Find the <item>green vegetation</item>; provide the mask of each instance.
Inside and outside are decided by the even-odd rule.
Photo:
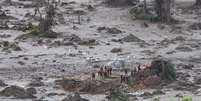
[[[166,60],[161,59],[157,59],[157,60],[152,61],[151,68],[154,69],[158,70],[160,72],[160,76],[162,79],[163,80],[167,80],[171,81],[176,80],[176,70],[174,64],[173,64],[170,62]]]
[[[166,63],[162,64],[162,69],[163,71],[161,77],[162,75],[162,79],[167,80],[171,80],[169,81],[176,80],[176,72],[175,67],[172,63],[168,62],[164,62]]]
[[[159,18],[157,16],[150,13],[144,13],[146,12],[142,9],[144,8],[138,7],[134,7],[130,10],[130,14],[136,19],[145,20],[155,22],[159,21]]]
[[[33,26],[28,33],[22,35],[17,37],[16,39],[23,39],[37,37],[53,38],[57,38],[58,35],[59,34],[50,30],[46,32],[42,32],[40,31],[38,26]]]
[[[112,89],[110,93],[110,101],[129,101],[128,96],[126,94],[122,93],[120,89]]]
[[[188,96],[184,96],[181,101],[193,101],[192,98],[193,97]]]

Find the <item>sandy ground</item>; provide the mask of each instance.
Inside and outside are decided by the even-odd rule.
[[[66,96],[56,96],[48,97],[47,94],[51,92],[60,92],[68,94],[67,92],[53,88],[54,85],[53,80],[66,76],[83,75],[81,74],[89,73],[94,70],[92,67],[93,63],[100,61],[105,61],[103,62],[118,60],[126,60],[126,67],[131,68],[137,63],[150,63],[153,58],[161,56],[170,60],[177,65],[178,64],[192,64],[196,67],[191,70],[184,70],[180,68],[177,68],[179,72],[183,72],[192,76],[186,79],[192,82],[201,72],[200,66],[201,66],[200,58],[201,60],[201,31],[199,30],[195,31],[188,28],[189,25],[199,20],[195,15],[186,13],[176,12],[175,18],[183,22],[174,26],[162,25],[166,28],[162,29],[158,28],[159,24],[136,20],[132,20],[129,14],[130,7],[109,7],[99,4],[100,0],[95,1],[91,0],[72,0],[78,2],[71,6],[75,9],[87,9],[79,5],[82,4],[90,4],[94,5],[96,10],[91,12],[87,12],[87,14],[82,16],[83,21],[80,25],[76,24],[72,24],[72,21],[77,21],[77,16],[69,15],[64,11],[69,8],[61,7],[59,11],[64,16],[66,23],[55,25],[53,29],[54,31],[62,33],[64,37],[68,35],[75,34],[82,38],[92,38],[97,40],[100,44],[91,47],[87,46],[82,46],[78,45],[78,49],[76,49],[72,46],[66,46],[50,47],[46,44],[35,46],[32,45],[36,43],[33,40],[19,41],[19,45],[22,49],[22,51],[11,51],[11,53],[4,52],[0,52],[0,79],[6,81],[4,82],[10,85],[16,85],[25,87],[34,77],[44,77],[45,87],[38,88],[38,98],[43,97],[49,101],[59,101]],[[190,92],[176,91],[168,89],[166,91],[166,95],[160,96],[156,96],[151,99],[143,99],[139,98],[139,101],[151,101],[155,98],[159,98],[163,101],[178,101],[179,98],[174,97],[176,94],[181,93],[187,95],[193,96],[193,101],[200,101],[201,97],[198,97],[201,93],[198,88],[198,94],[193,94]],[[36,22],[33,20],[27,20],[29,19],[23,16],[28,12],[33,13],[33,8],[28,8],[26,9],[13,6],[2,6],[2,10],[8,10],[8,14],[17,18],[19,18],[15,21]],[[114,39],[122,38],[130,34],[132,34],[148,43],[142,47],[139,43],[132,42],[128,43],[126,42],[122,43],[110,41]],[[0,41],[5,41],[14,42],[16,37],[27,32],[25,32],[14,30],[5,30],[0,30],[0,35],[12,35],[8,38],[0,38]],[[106,33],[97,31],[98,27],[105,27],[114,27],[120,29],[123,33],[114,36]],[[165,46],[160,44],[160,42],[166,39],[172,40],[173,39],[181,36],[186,40],[182,41],[176,41],[175,43],[171,43]],[[104,95],[81,95],[85,98],[90,99],[90,101],[100,101],[104,99]],[[0,97],[0,101],[31,101],[30,99],[22,100]],[[174,49],[180,46],[186,46],[192,49],[189,51],[182,51]],[[109,52],[114,48],[122,48],[122,53],[113,53]],[[146,28],[141,25],[145,22],[150,26]],[[138,92],[133,92],[133,94],[139,94],[144,91],[140,91]],[[51,41],[62,40],[61,38],[51,40]],[[78,29],[74,31],[73,26],[76,26]],[[76,54],[73,57],[69,54]],[[19,64],[22,60],[23,65]],[[190,0],[182,0],[182,2]],[[106,43],[110,43],[110,45],[106,45]],[[167,54],[168,52],[172,52],[171,54]],[[24,59],[28,57],[28,61]],[[61,71],[65,69],[65,73]],[[181,3],[181,0],[176,1]],[[90,22],[85,20],[90,19]],[[199,47],[192,47],[196,45]]]

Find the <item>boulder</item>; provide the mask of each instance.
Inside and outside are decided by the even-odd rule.
[[[64,38],[64,41],[76,42],[80,42],[81,40],[82,39],[78,36],[74,34],[71,35]]]
[[[122,49],[120,48],[114,48],[110,51],[113,53],[117,53],[122,52]]]
[[[4,87],[8,85],[6,84],[5,84],[1,79],[0,82],[0,87]]]
[[[28,86],[35,87],[40,87],[46,85],[40,80],[35,80],[31,81],[28,85]]]
[[[24,88],[16,86],[10,86],[4,89],[0,92],[0,96],[12,97],[22,99],[30,98],[34,98],[36,97],[32,94],[28,92],[26,92],[28,91],[24,89]]]
[[[97,31],[98,30],[100,32],[105,31],[106,33],[113,34],[118,34],[122,33],[122,31],[116,28],[112,27],[113,28],[107,27],[98,27]]]
[[[127,42],[144,42],[144,40],[142,40],[132,34],[129,34],[129,35],[121,39],[122,41]]]
[[[69,95],[65,98],[61,101],[89,101],[89,100],[82,98],[81,97],[79,93],[75,93],[74,95]]]
[[[37,92],[35,88],[27,88],[26,90],[28,94],[37,94]]]
[[[83,39],[79,42],[77,43],[80,45],[98,45],[99,43],[94,39]]]
[[[201,23],[195,23],[191,25],[188,27],[193,30],[201,30]]]
[[[153,94],[149,92],[145,92],[139,96],[142,97],[145,99],[152,98],[153,96]]]

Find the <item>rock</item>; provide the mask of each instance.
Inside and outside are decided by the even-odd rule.
[[[89,100],[82,98],[81,97],[79,93],[75,93],[74,95],[69,95],[65,98],[61,101],[89,101]]]
[[[19,47],[17,42],[12,43],[7,41],[2,41],[1,43],[0,41],[0,46],[4,49],[2,51],[12,50],[16,51],[20,51],[23,50]]]
[[[114,34],[118,34],[122,33],[122,31],[116,28],[108,28],[107,31],[107,33]]]
[[[80,45],[98,45],[99,43],[94,39],[83,39],[79,42],[77,43]]]
[[[196,83],[194,84],[199,84],[200,86],[201,82],[201,78],[197,77],[198,78],[195,78],[194,82]]]
[[[184,65],[183,68],[186,69],[192,70],[193,67],[194,69],[194,65],[192,64],[187,64],[189,65]]]
[[[180,98],[184,97],[183,96],[183,94],[179,93],[175,95],[175,97]]]
[[[76,42],[80,42],[81,40],[82,39],[78,36],[74,34],[71,35],[64,38],[64,41]]]
[[[112,42],[120,42],[121,44],[122,40],[120,39],[111,39]]]
[[[80,15],[84,15],[88,13],[84,10],[80,9],[73,11],[73,14]]]
[[[35,88],[27,88],[26,90],[28,94],[37,94],[37,92]]]
[[[166,54],[173,54],[177,52],[175,51],[170,51],[166,52]]]
[[[6,84],[5,84],[1,79],[0,82],[0,87],[4,87],[8,85]]]
[[[140,39],[132,34],[129,34],[129,35],[121,39],[122,41],[127,42],[145,42],[145,41]]]
[[[91,5],[87,5],[87,9],[90,11],[94,11],[96,9]]]
[[[175,87],[173,87],[174,90],[187,91],[193,91],[191,92],[196,91],[200,88],[200,87],[194,83],[186,81],[181,81],[177,82],[177,83]]]
[[[110,6],[126,6],[133,5],[136,3],[134,2],[138,0],[106,0],[105,3],[106,4]]]
[[[139,96],[142,97],[145,99],[152,98],[153,96],[153,94],[149,92],[145,92]]]
[[[78,80],[70,79],[63,79],[61,80],[56,80],[55,83],[56,85],[60,85],[64,90],[70,91],[74,91],[80,87],[81,87],[82,84],[83,86],[83,82]]]
[[[25,65],[26,63],[22,61],[18,61],[18,64],[21,65]]]
[[[175,38],[171,40],[174,41],[185,41],[187,39],[182,36],[178,36]]]
[[[161,30],[165,29],[166,27],[166,26],[162,24],[158,24],[157,27]]]
[[[144,23],[143,22],[141,26],[147,28],[150,26],[145,22]]]
[[[28,85],[28,86],[35,87],[40,87],[46,85],[40,80],[35,80],[31,81]]]
[[[122,52],[122,49],[120,48],[114,48],[109,52],[116,53]]]
[[[8,16],[7,16],[5,11],[0,10],[0,19],[8,19]]]
[[[65,46],[70,46],[74,45],[74,43],[70,41],[64,41],[63,44]]]
[[[99,32],[106,31],[106,33],[114,34],[118,34],[122,33],[122,31],[116,28],[102,27],[98,27],[98,29],[97,29]]]
[[[159,44],[163,46],[166,46],[170,44],[174,44],[174,41],[170,40],[166,38],[159,43]]]
[[[1,96],[12,97],[18,98],[21,99],[31,98],[35,98],[36,97],[32,94],[31,94],[24,89],[24,88],[16,86],[12,86],[8,87],[2,90],[0,93]]]
[[[195,23],[191,25],[188,27],[193,30],[201,30],[201,23]]]
[[[189,52],[193,51],[190,47],[184,46],[179,46],[174,49],[184,52]]]
[[[165,93],[164,92],[160,90],[157,90],[151,93],[154,95],[164,95]]]
[[[65,93],[61,93],[51,92],[53,93],[48,93],[47,95],[48,97],[53,96],[65,95]]]

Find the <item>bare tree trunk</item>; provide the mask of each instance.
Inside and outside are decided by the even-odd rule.
[[[10,0],[5,0],[4,2],[10,5],[12,5],[12,1]]]
[[[201,0],[196,0],[196,5],[201,6]]]
[[[144,0],[144,12],[146,15],[147,11],[147,4],[146,0]]]
[[[169,23],[171,20],[171,10],[170,9],[171,5],[171,1],[173,0],[155,0],[156,5],[155,6],[156,12],[158,16],[160,21],[162,22]]]

